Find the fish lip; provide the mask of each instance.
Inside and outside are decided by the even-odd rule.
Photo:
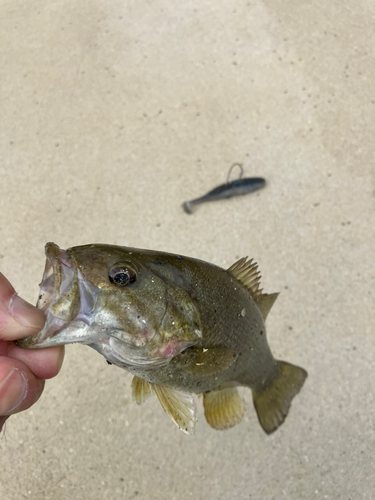
[[[76,265],[68,251],[62,250],[54,243],[50,242],[45,245],[46,264],[43,275],[42,281],[39,286],[40,287],[40,291],[37,303],[37,307],[45,313],[58,297],[62,295],[73,279],[72,273],[68,273],[68,269],[73,269]]]
[[[75,272],[77,265],[70,252],[61,249],[55,243],[49,242],[45,246],[46,263],[41,283],[39,284],[40,289],[37,302],[37,306],[46,316],[46,321],[42,330],[32,336],[16,341],[17,345],[24,348],[43,347],[41,344],[47,339],[55,335],[67,322],[62,319],[55,318],[50,309],[73,281]]]
[[[46,262],[42,280],[39,285],[40,291],[37,303],[37,307],[45,313],[52,303],[54,297],[60,289],[62,278],[62,265],[59,259],[60,249],[55,243],[47,243],[45,247]]]

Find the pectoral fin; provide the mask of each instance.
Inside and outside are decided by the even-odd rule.
[[[236,360],[238,356],[235,352],[223,347],[214,347],[210,348],[198,347],[192,346],[173,358],[172,363],[180,369],[194,375],[203,377],[218,374],[230,367]]]
[[[172,365],[181,370],[183,370],[187,371],[191,366],[195,365],[197,357],[197,350],[193,347],[189,347],[179,354],[172,358],[170,365]]]
[[[195,402],[192,395],[188,393],[178,391],[172,388],[155,385],[151,385],[158,399],[164,410],[180,430],[187,434],[192,434],[194,431],[196,420],[196,409]]]
[[[194,360],[191,364],[186,366],[185,369],[187,372],[196,376],[204,376],[202,377],[213,375],[220,373],[230,367],[236,360],[238,356],[235,352],[222,347],[205,348],[193,347],[189,349],[194,355]]]
[[[134,401],[139,405],[144,403],[149,396],[151,392],[150,383],[144,380],[143,380],[136,376],[134,376],[132,382],[132,396]]]
[[[222,430],[230,428],[240,423],[244,415],[244,404],[242,398],[240,397],[236,388],[227,388],[216,391],[213,391],[203,395],[203,399],[204,411],[207,422],[213,429]]]

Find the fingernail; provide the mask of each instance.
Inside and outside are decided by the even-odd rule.
[[[65,354],[65,350],[64,346],[61,346],[57,364],[57,372],[59,373],[61,369],[64,359]]]
[[[22,402],[27,397],[28,387],[27,378],[25,374],[19,370],[15,368],[0,382],[0,415],[7,415],[14,411]]]
[[[38,309],[20,297],[16,294],[14,294],[11,299],[9,303],[9,309],[13,317],[20,323],[24,326],[29,327],[42,329],[44,325],[45,321],[45,315]]]

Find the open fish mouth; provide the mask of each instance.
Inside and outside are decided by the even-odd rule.
[[[53,336],[62,329],[69,323],[77,319],[81,308],[81,296],[78,278],[78,267],[70,251],[61,250],[55,243],[47,243],[45,248],[46,262],[37,303],[37,307],[45,313],[47,318],[44,328],[36,334],[30,337],[18,341],[17,344],[22,347],[31,348],[45,347],[48,345],[58,345],[53,340]]]
[[[46,315],[50,306],[55,303],[59,296],[63,295],[66,290],[70,287],[75,274],[74,269],[75,265],[72,259],[66,251],[62,250],[54,243],[47,243],[45,250],[46,256],[46,263],[40,288],[40,292],[37,303],[37,307],[43,311]]]

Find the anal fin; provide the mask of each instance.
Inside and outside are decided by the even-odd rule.
[[[237,390],[237,388],[227,388],[203,394],[203,401],[205,417],[209,425],[213,428],[218,430],[222,430],[230,428],[240,423],[244,415],[244,403]]]
[[[307,377],[307,372],[303,369],[283,361],[279,361],[279,373],[275,380],[261,392],[253,391],[253,400],[260,424],[267,434],[274,432],[284,421],[287,415],[294,397],[301,389]]]
[[[132,396],[134,401],[139,405],[144,403],[149,396],[151,392],[150,383],[136,376],[134,376],[132,382]]]
[[[192,434],[194,431],[196,420],[196,408],[194,399],[192,394],[179,391],[169,387],[154,385],[152,387],[160,403],[166,413],[180,430],[187,434]]]

